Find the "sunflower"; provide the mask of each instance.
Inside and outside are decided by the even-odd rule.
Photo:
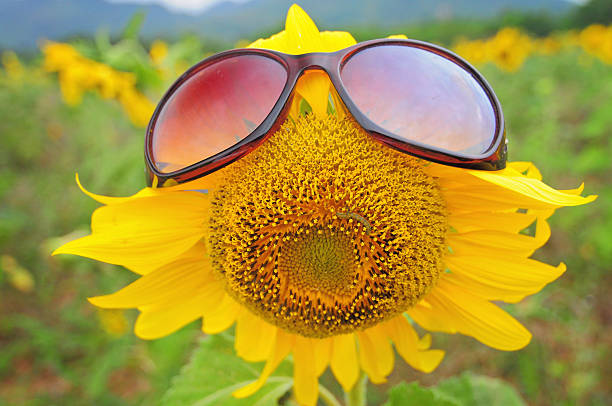
[[[582,188],[560,191],[543,184],[538,170],[529,162],[512,162],[502,171],[490,172],[460,169],[423,161],[374,142],[342,109],[325,74],[311,71],[300,79],[289,120],[251,154],[215,173],[187,183],[163,188],[146,188],[131,197],[113,198],[82,191],[104,205],[92,215],[92,234],[59,247],[54,253],[74,254],[124,266],[142,277],[114,294],[90,298],[91,303],[102,308],[137,308],[140,312],[134,328],[136,335],[147,340],[162,337],[199,318],[205,334],[217,334],[235,325],[235,352],[248,362],[266,361],[259,379],[234,392],[235,397],[247,397],[258,390],[283,359],[292,354],[294,365],[294,394],[301,405],[315,405],[318,395],[318,377],[329,367],[345,391],[353,389],[363,371],[373,383],[382,383],[394,368],[394,349],[414,369],[429,373],[443,360],[443,350],[430,349],[431,335],[418,336],[414,323],[429,331],[466,334],[491,347],[508,351],[522,349],[531,339],[529,331],[492,301],[514,303],[538,291],[565,272],[565,265],[551,266],[529,258],[551,235],[546,219],[559,207],[586,204],[596,196],[581,197]],[[339,50],[356,42],[347,32],[321,32],[303,11],[295,5],[289,9],[285,31],[250,45],[290,53]],[[311,114],[299,114],[307,105]]]

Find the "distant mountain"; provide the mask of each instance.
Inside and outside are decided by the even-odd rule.
[[[103,0],[0,0],[0,48],[32,48],[40,38],[57,39],[77,34],[90,35],[102,28],[116,34],[136,11],[145,11],[147,15],[141,34],[147,38],[179,34],[180,32],[189,31],[217,39],[224,39],[232,42],[242,38],[252,38],[259,33],[282,27],[287,10],[294,0],[253,0],[243,3],[221,2],[199,15],[190,15],[173,13],[158,5],[137,5],[121,3],[109,3]],[[308,12],[322,29],[345,29],[357,26],[396,26],[431,19],[445,19],[455,17],[489,17],[508,9],[529,10],[545,10],[551,12],[564,12],[572,5],[565,0],[344,0],[323,1],[316,0],[303,0],[298,3]]]

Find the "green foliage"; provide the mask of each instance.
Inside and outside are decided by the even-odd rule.
[[[161,402],[161,406],[209,406],[218,405],[237,406],[241,405],[258,406],[274,406],[278,404],[278,399],[287,393],[292,386],[291,372],[292,368],[288,361],[283,362],[275,373],[256,394],[246,399],[239,399],[232,397],[231,393],[257,379],[261,369],[237,357],[233,348],[233,337],[224,335],[208,336],[202,340],[189,363],[174,380],[172,386],[164,396]]]
[[[612,22],[612,2],[608,0],[589,0],[582,5],[571,11],[568,18],[571,24],[576,27],[585,27],[591,24],[596,23],[607,25]]]
[[[521,399],[514,388],[504,381],[484,376],[477,376],[469,373],[465,373],[459,377],[451,378],[441,382],[436,387],[424,388],[414,382],[409,384],[402,383],[389,390],[389,400],[384,406],[526,406],[525,402]]]
[[[64,106],[56,82],[33,71],[22,82],[11,80],[0,73],[0,128],[3,146],[0,153],[0,254],[10,254],[32,274],[36,287],[30,293],[18,291],[5,276],[0,286],[0,404],[39,405],[58,404],[116,406],[139,403],[150,404],[159,398],[184,361],[193,339],[193,329],[185,329],[168,340],[160,340],[161,348],[149,351],[149,343],[138,339],[127,331],[120,336],[113,336],[102,329],[96,310],[85,301],[88,296],[113,292],[135,278],[128,271],[76,257],[50,257],[50,252],[66,239],[75,238],[74,230],[88,231],[91,212],[99,205],[79,192],[74,180],[74,173],[78,171],[84,184],[93,190],[115,195],[126,195],[137,191],[143,183],[142,158],[143,132],[131,125],[118,105],[89,94],[80,106],[72,107]],[[128,326],[134,321],[132,313],[127,315]]]
[[[390,390],[389,395],[389,400],[384,406],[460,406],[461,404],[457,400],[445,398],[429,388],[424,388],[414,382],[409,384],[405,383],[401,383]]]
[[[555,32],[570,29],[580,29],[595,23],[607,25],[612,22],[612,2],[608,0],[593,0],[560,13],[551,9],[527,10],[518,8],[505,10],[493,18],[473,17],[460,16],[449,20],[433,20],[419,21],[402,24],[387,24],[384,29],[380,26],[374,26],[358,25],[349,30],[358,41],[374,38],[381,38],[394,34],[404,34],[408,37],[435,43],[450,45],[459,37],[471,39],[489,37],[502,28],[507,27],[515,27],[535,37],[543,37]]]
[[[128,22],[123,30],[122,37],[126,39],[138,40],[138,37],[146,16],[145,12],[141,11],[134,13]]]
[[[509,26],[514,27],[518,27],[531,34],[537,36],[546,36],[559,28],[559,16],[543,11],[536,12],[514,11],[508,11],[503,13],[497,21],[501,27],[505,27]]]

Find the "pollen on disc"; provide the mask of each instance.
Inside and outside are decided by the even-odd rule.
[[[226,290],[239,302],[269,322],[293,333],[319,338],[365,329],[405,311],[419,301],[436,282],[443,267],[442,263],[447,227],[447,212],[437,182],[423,170],[423,161],[391,149],[375,141],[353,121],[331,115],[323,120],[307,115],[288,122],[256,150],[227,168],[225,178],[213,198],[210,225],[210,248],[214,269],[226,280]]]

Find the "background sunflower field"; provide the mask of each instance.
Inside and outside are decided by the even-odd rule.
[[[0,405],[156,405],[171,386],[178,391],[185,381],[173,377],[180,375],[202,335],[195,323],[168,337],[153,341],[142,341],[131,333],[136,312],[97,310],[85,298],[117,290],[136,277],[114,266],[71,256],[50,257],[50,252],[62,243],[88,232],[91,213],[97,204],[79,191],[73,179],[76,171],[87,189],[107,195],[129,195],[144,186],[142,151],[145,125],[165,88],[188,67],[211,53],[246,44],[273,29],[239,41],[222,41],[193,34],[154,39],[139,35],[145,15],[137,12],[119,35],[98,34],[51,41],[42,39],[35,50],[4,49],[1,54],[0,85]],[[563,209],[551,219],[552,237],[536,258],[554,264],[564,261],[569,267],[563,278],[510,309],[535,336],[524,350],[508,353],[492,350],[465,336],[433,335],[437,347],[449,350],[446,359],[434,373],[424,375],[399,362],[387,385],[370,387],[369,405],[400,404],[401,391],[388,389],[400,381],[417,382],[423,387],[410,387],[414,396],[430,396],[444,403],[425,388],[479,375],[500,379],[510,384],[528,405],[612,405],[612,310],[608,302],[612,283],[612,92],[612,11],[605,1],[593,1],[553,16],[534,12],[509,12],[489,18],[418,22],[390,27],[379,25],[345,26],[359,41],[401,33],[450,48],[476,65],[495,89],[506,115],[510,160],[535,161],[550,185],[564,190],[585,181],[587,194],[601,195],[595,203],[572,210]],[[227,354],[219,353],[216,363],[233,362]]]

